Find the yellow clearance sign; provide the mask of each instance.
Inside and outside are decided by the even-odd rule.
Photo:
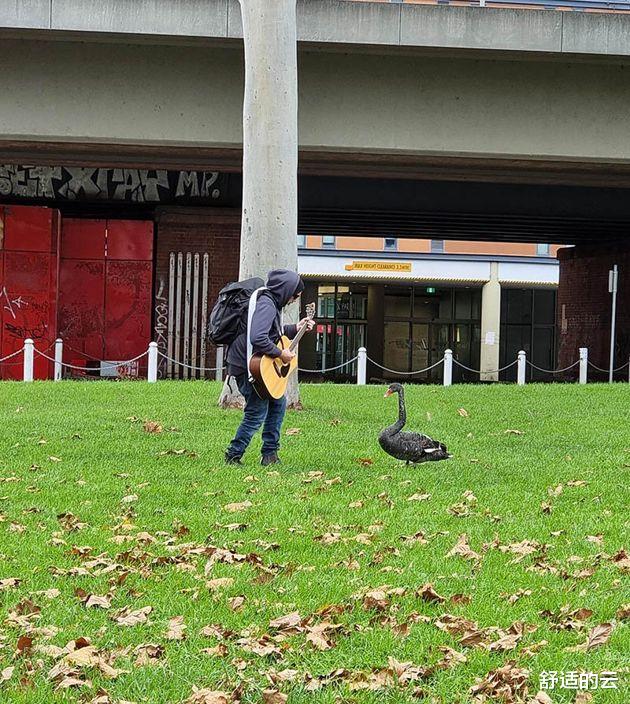
[[[350,271],[371,271],[394,272],[411,272],[412,268],[411,262],[390,262],[368,261],[354,261],[350,264],[345,265],[345,270]]]

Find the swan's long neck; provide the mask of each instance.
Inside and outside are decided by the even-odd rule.
[[[404,398],[404,393],[402,389],[398,392],[399,412],[399,417],[397,422],[393,426],[398,433],[405,426],[406,422],[406,410]]]

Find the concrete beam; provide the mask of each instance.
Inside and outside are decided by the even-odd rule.
[[[121,34],[160,35],[206,37],[225,37],[227,30],[227,12],[228,0],[132,0],[55,0],[51,10],[51,29],[56,30]]]
[[[532,52],[562,52],[562,12],[502,9],[431,6],[422,6],[422,11],[418,12],[419,5],[401,5],[401,27],[400,46],[446,48]]]
[[[365,47],[377,47],[380,53],[390,53],[401,48],[408,50],[438,50],[495,54],[580,55],[588,57],[630,57],[630,13],[572,13],[544,10],[450,6],[342,0],[298,0],[298,42],[354,52],[364,51]],[[0,4],[0,30],[22,31],[45,30],[51,33],[71,33],[86,39],[99,37],[122,38],[141,35],[144,42],[154,37],[156,42],[179,44],[201,39],[211,42],[242,39],[239,0],[4,0]]]
[[[51,0],[6,0],[0,4],[0,28],[41,29],[48,29],[50,21]]]

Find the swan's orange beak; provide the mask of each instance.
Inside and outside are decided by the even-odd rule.
[[[392,395],[393,392],[389,389],[388,388],[384,395],[384,398],[386,398]]]

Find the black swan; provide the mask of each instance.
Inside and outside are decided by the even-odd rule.
[[[397,459],[405,461],[407,464],[444,460],[451,457],[445,445],[423,434],[412,432],[401,432],[406,422],[406,411],[402,384],[394,383],[389,386],[385,394],[385,398],[397,393],[399,397],[399,418],[395,423],[382,430],[378,438],[381,448],[387,453]]]

